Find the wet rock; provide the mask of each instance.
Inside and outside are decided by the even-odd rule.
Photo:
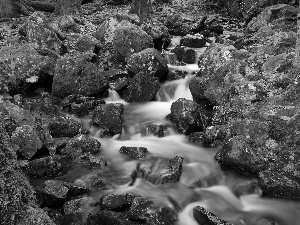
[[[83,198],[81,198],[79,199],[71,200],[64,203],[63,209],[64,211],[64,215],[60,220],[60,224],[67,224],[80,225],[84,224],[86,220],[86,216],[83,209],[87,204],[87,199]]]
[[[188,35],[184,36],[184,37],[180,39],[180,45],[192,48],[200,48],[205,47],[206,43],[206,39],[202,36],[191,35]]]
[[[252,181],[246,181],[239,183],[234,187],[233,192],[236,196],[239,196],[253,194],[260,194],[261,192],[261,191],[258,185],[258,182],[256,181],[250,180]]]
[[[24,213],[21,220],[16,223],[18,225],[24,224],[39,225],[55,225],[55,224],[44,210],[39,208],[29,207],[28,207]]]
[[[84,207],[86,203],[84,198],[79,198],[81,199],[76,199],[65,202],[63,206],[64,210],[64,212],[66,215],[71,214],[77,213],[78,212],[82,212],[83,210],[82,208]]]
[[[176,54],[172,52],[165,52],[164,55],[163,55],[168,64],[175,65],[178,63],[178,58]]]
[[[166,19],[164,21],[164,25],[168,28],[169,32],[171,35],[180,36],[184,36],[189,33],[191,33],[190,28],[190,27],[185,24],[184,23],[181,15],[179,14],[176,14],[172,15],[168,15]]]
[[[72,196],[76,196],[88,193],[90,192],[90,189],[86,187],[82,186],[72,183],[65,182],[61,181],[58,181],[59,183],[68,189],[68,195]]]
[[[135,159],[145,159],[147,155],[148,151],[147,148],[141,147],[130,147],[122,146],[119,151],[121,153],[128,155],[130,158]]]
[[[175,53],[177,57],[179,62],[181,62],[183,58],[185,51],[184,47],[183,47],[179,45],[178,45],[173,49],[170,51]]]
[[[153,124],[149,124],[146,128],[146,136],[152,135],[158,137],[164,137],[168,135],[169,131],[169,129],[170,129],[168,125],[156,123],[151,123]]]
[[[59,207],[63,206],[64,202],[66,201],[68,192],[68,188],[62,185],[58,182],[54,180],[48,180],[44,182],[44,186],[41,190],[45,200],[45,205],[48,207]]]
[[[189,140],[191,143],[200,144],[204,144],[206,140],[205,133],[201,132],[194,132],[192,133],[188,136]]]
[[[99,202],[101,209],[119,211],[123,209],[123,210],[130,207],[132,205],[134,198],[134,196],[130,194],[121,194],[123,195],[109,194],[111,195],[106,195],[101,197],[100,200],[100,204]]]
[[[146,102],[152,100],[155,96],[160,87],[159,81],[151,75],[141,72],[137,74],[131,79],[131,80],[128,87],[127,88],[124,92],[123,97],[125,101],[130,102]]]
[[[141,197],[135,197],[132,202],[132,204],[128,213],[128,215],[129,219],[134,220],[146,220],[147,218],[148,211],[151,206],[154,202],[143,198]]]
[[[196,54],[195,50],[191,49],[185,49],[185,51],[183,57],[183,62],[188,64],[192,64],[195,63],[196,58]]]
[[[11,94],[26,93],[30,87],[37,84],[42,85],[44,81],[40,78],[44,75],[53,75],[55,63],[52,59],[41,55],[35,50],[33,45],[29,44],[25,44],[18,46],[10,46],[4,47],[0,49],[0,67],[1,71],[0,78],[0,93],[9,93]]]
[[[167,62],[165,61],[160,52],[153,48],[149,48],[137,53],[131,55],[127,62],[127,70],[132,73],[136,74],[140,72],[147,73],[149,73],[156,77],[160,80],[164,80],[168,72]]]
[[[229,140],[228,144],[223,147],[217,155],[217,160],[222,163],[226,165],[241,171],[252,172],[257,172],[262,170],[266,168],[266,163],[264,160],[263,156],[258,154],[257,150],[252,148],[253,147],[249,144],[247,139],[242,136],[236,136]]]
[[[52,157],[50,156],[42,158],[33,160],[29,162],[27,167],[25,168],[24,169],[24,173],[30,176],[36,177],[40,177],[55,176],[59,174],[62,170],[62,165],[59,163],[54,161]]]
[[[154,45],[154,48],[161,52],[162,50],[167,48],[171,42],[171,37],[168,31],[168,28],[166,27],[162,24],[156,21],[152,23],[143,23],[141,26],[141,27],[146,33],[152,37]]]
[[[84,35],[79,38],[78,39],[75,44],[75,49],[78,51],[83,52],[87,52],[89,51],[97,54],[97,51],[99,51],[100,46],[97,39],[91,36],[87,35]]]
[[[177,216],[177,215],[173,210],[168,207],[162,207],[161,209],[155,212],[155,214],[150,215],[150,217],[149,221],[150,225],[174,225],[178,219]]]
[[[30,159],[36,152],[42,148],[43,144],[39,137],[34,128],[28,125],[24,125],[20,127],[17,127],[15,131],[12,134],[11,139],[12,143],[18,146],[19,148],[18,152],[23,159]]]
[[[93,53],[78,53],[78,54],[70,56],[63,57],[57,61],[57,64],[55,68],[55,74],[53,79],[52,90],[52,94],[62,98],[74,94],[78,94],[82,95],[87,96],[101,97],[108,88],[108,82],[104,72],[99,69],[95,62],[97,56]]]
[[[198,103],[196,103],[192,101],[181,98],[171,104],[171,113],[166,117],[171,120],[174,125],[179,132],[185,134],[189,134],[196,131],[202,131],[205,126],[206,122],[205,116],[201,113],[201,110],[197,104]]]
[[[263,12],[256,17],[252,19],[249,23],[247,27],[247,31],[250,32],[256,32],[262,27],[269,24],[275,29],[275,28],[280,29],[285,31],[289,31],[291,30],[296,31],[297,15],[298,12],[296,8],[292,6],[283,4],[280,4],[276,5],[265,8]]]
[[[292,176],[286,175],[277,171],[263,171],[259,173],[259,185],[265,196],[276,197],[286,198],[293,199],[300,199],[299,191],[300,189],[300,184],[298,180],[294,177]]]
[[[213,214],[213,213],[206,211],[203,207],[199,206],[198,206],[194,208],[193,209],[193,215],[195,219],[199,224],[216,225],[222,224],[225,225],[230,225],[229,223],[225,221],[220,219]]]
[[[48,115],[55,116],[59,115],[59,111],[56,105],[55,104],[56,101],[54,99],[49,93],[45,92],[43,94],[42,92],[42,97],[40,109],[43,112]]]
[[[137,26],[125,20],[119,21],[117,18],[111,17],[103,22],[98,28],[94,36],[99,40],[103,42],[105,46],[110,46],[111,50],[110,51],[114,58],[118,61],[125,62],[133,54],[141,51],[147,48],[153,47],[153,41],[151,37],[147,33]]]
[[[35,12],[26,20],[21,29],[23,34],[24,34],[28,41],[37,45],[41,47],[45,47],[54,51],[60,54],[65,52],[65,46],[64,46],[62,41],[58,38],[56,33],[53,28],[52,30],[50,27],[48,23],[48,19],[46,15],[45,15],[41,12]]]
[[[94,110],[92,118],[92,123],[100,126],[100,128],[112,135],[116,134],[121,133],[122,129],[122,125],[124,118],[124,105],[119,103],[112,103],[108,104],[104,104],[99,106]]]
[[[148,160],[144,160],[139,163],[136,171],[134,171],[132,177],[136,178],[141,177],[148,180],[150,182],[154,184],[160,184],[177,182],[180,178],[182,170],[183,157],[176,156],[175,157],[171,159],[161,158],[154,157]]]
[[[70,117],[56,117],[51,121],[50,121],[48,126],[50,133],[53,137],[73,137],[79,134],[87,134],[88,132],[79,122],[74,119]]]
[[[128,220],[128,219],[123,213],[119,213],[111,211],[103,210],[94,215],[89,214],[89,215],[85,224],[86,225],[92,225],[96,224],[107,225],[131,225],[135,224],[133,222]]]
[[[89,136],[80,134],[74,137],[68,142],[65,148],[61,150],[61,154],[67,155],[73,158],[75,158],[89,153],[94,154],[98,153],[100,151],[101,143],[97,140]]]
[[[98,156],[88,155],[88,166],[91,168],[98,168],[103,169],[107,166],[107,162],[101,157]]]
[[[99,99],[92,97],[88,97],[81,95],[78,94],[74,95],[69,95],[68,97],[64,98],[61,104],[64,111],[69,113],[74,114],[79,117],[82,117],[91,113],[95,108],[101,104],[105,104],[105,101],[101,99]]]

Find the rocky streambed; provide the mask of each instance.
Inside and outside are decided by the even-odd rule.
[[[51,14],[36,12],[30,16],[1,22],[0,74],[0,155],[0,224],[113,224],[177,224],[294,225],[299,223],[299,113],[299,73],[293,66],[296,32],[297,10],[294,6],[281,4],[265,8],[245,26],[243,33],[239,22],[220,15],[204,15],[168,5],[156,9],[151,22],[142,23],[136,15],[128,13],[128,5],[112,7],[93,3],[84,5],[82,18],[70,16],[55,17]]]

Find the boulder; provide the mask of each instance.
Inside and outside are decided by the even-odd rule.
[[[68,188],[62,185],[58,182],[54,180],[48,180],[44,182],[43,187],[41,190],[41,192],[43,196],[45,201],[45,205],[48,207],[62,207],[66,200],[67,200],[68,196],[67,197],[68,192]]]
[[[135,159],[145,159],[147,156],[148,151],[147,148],[141,147],[130,147],[122,146],[119,151],[121,153],[128,155],[130,158]]]
[[[105,104],[105,101],[102,99],[98,99],[94,97],[88,97],[78,94],[74,94],[76,95],[70,95],[63,99],[62,103],[61,103],[63,111],[68,112],[66,113],[74,114],[79,117],[84,117],[82,116],[88,115],[98,106],[101,104]]]
[[[74,94],[78,94],[86,96],[97,96],[101,97],[108,89],[108,82],[104,72],[100,70],[100,68],[95,64],[96,56],[94,53],[79,53],[72,56],[67,56],[62,58],[58,60],[55,69],[55,74],[53,79],[52,90],[52,94],[62,98]]]
[[[155,212],[155,213],[150,215],[149,224],[152,225],[172,225],[178,221],[177,213],[170,208],[166,206],[164,206]]]
[[[193,48],[200,48],[205,47],[206,43],[206,39],[202,36],[192,35],[187,35],[183,37],[180,40],[180,45],[183,46]]]
[[[95,154],[99,152],[100,151],[101,143],[97,140],[89,136],[80,134],[74,137],[67,143],[66,147],[61,150],[61,154],[67,155],[73,158],[79,157],[85,154]]]
[[[164,80],[168,72],[168,68],[167,63],[159,51],[153,48],[149,48],[137,53],[131,55],[127,62],[127,70],[132,73],[136,74],[140,72],[147,73],[149,73],[156,77],[160,80]]]
[[[231,224],[227,222],[221,219],[220,219],[213,214],[214,213],[209,212],[202,207],[200,206],[196,206],[198,207],[193,208],[193,215],[195,219],[198,223],[199,224],[216,225],[229,225]]]
[[[129,83],[129,85],[126,89],[123,94],[123,99],[128,102],[146,102],[151,100],[154,98],[160,87],[160,85],[159,81],[150,74],[140,72],[133,77]]]
[[[52,121],[50,121],[48,126],[50,133],[53,137],[73,137],[79,134],[87,134],[88,132],[83,126],[82,124],[81,124],[76,120],[70,117],[64,116],[66,117],[61,117],[63,116],[59,117],[54,117]]]
[[[171,120],[175,127],[180,133],[187,134],[187,135],[193,132],[198,131],[202,131],[206,125],[206,120],[204,114],[201,113],[201,109],[198,105],[198,104],[193,101],[181,98],[171,104],[171,113],[166,117]]]
[[[125,214],[123,213],[114,212],[114,211],[113,211],[104,210],[100,211],[94,215],[90,214],[89,215],[85,224],[85,225],[104,224],[123,225],[132,225],[132,221],[129,221]]]
[[[141,177],[156,185],[160,184],[169,183],[173,183],[179,181],[181,175],[182,169],[183,158],[178,156],[174,156],[176,157],[170,159],[157,157],[153,157],[153,158],[141,161],[140,162],[137,167],[137,170],[133,172],[133,173],[132,177],[137,178]]]
[[[44,84],[43,76],[52,76],[54,71],[55,61],[48,57],[40,55],[35,49],[33,45],[27,44],[16,46],[7,46],[0,49],[0,93],[9,93],[11,94],[26,93],[31,86],[38,84],[42,86]]]
[[[100,128],[107,132],[111,135],[120,134],[122,130],[122,125],[124,118],[124,105],[119,103],[110,103],[108,104],[104,104],[97,107],[94,111],[92,117],[92,124],[95,124],[100,126]]]
[[[103,209],[117,211],[123,210],[127,208],[128,209],[132,204],[135,197],[133,195],[129,194],[115,195],[117,194],[109,194],[111,195],[106,195],[101,197],[100,200],[100,204],[99,202],[101,209]]]
[[[61,172],[63,168],[61,164],[57,162],[51,156],[47,156],[47,157],[36,159],[29,161],[28,165],[24,168],[23,169],[24,173],[32,177],[45,177],[56,176]]]
[[[80,52],[92,52],[97,54],[99,50],[100,46],[99,41],[95,38],[93,36],[87,35],[81,35],[77,40],[75,44],[75,49]]]
[[[185,49],[185,50],[182,61],[185,63],[190,64],[194,64],[196,60],[196,54],[195,50],[191,49]]]

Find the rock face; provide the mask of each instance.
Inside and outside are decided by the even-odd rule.
[[[181,98],[171,104],[171,113],[166,117],[171,120],[179,132],[185,134],[189,134],[195,131],[200,130],[200,131],[204,129],[206,121],[204,114],[201,113],[201,110],[195,102]]]
[[[147,33],[137,26],[125,20],[120,21],[114,17],[110,17],[110,18],[103,22],[98,28],[95,34],[95,36],[98,40],[103,41],[105,46],[109,47],[112,54],[115,60],[123,62],[128,60],[129,57],[133,54],[141,51],[147,48],[153,47],[153,41],[151,37]]]
[[[122,129],[122,125],[124,118],[124,105],[119,103],[112,103],[108,104],[104,104],[97,107],[94,111],[92,118],[92,123],[95,124],[99,125],[101,129],[102,129],[110,135],[113,135],[121,133]]]
[[[152,100],[154,98],[160,87],[160,85],[159,81],[150,74],[145,74],[147,73],[140,72],[133,77],[129,83],[129,85],[125,91],[124,90],[123,96],[124,100],[128,102],[144,102]]]
[[[153,48],[149,48],[137,53],[134,54],[128,59],[127,64],[127,70],[132,73],[136,74],[140,72],[149,73],[156,77],[160,80],[164,80],[168,72],[167,62],[165,60],[162,56],[160,52]]]
[[[52,90],[52,94],[59,97],[65,97],[69,95],[76,94],[80,94],[86,96],[97,96],[101,97],[108,88],[108,82],[105,75],[95,63],[96,57],[95,53],[82,53],[75,56],[67,56],[62,58],[58,60],[55,69],[55,74],[53,79]]]
[[[17,94],[22,92],[26,92],[26,85],[29,86],[33,84],[38,83],[42,84],[41,78],[43,73],[49,75],[53,75],[53,67],[55,62],[49,58],[41,55],[34,49],[33,45],[27,44],[17,46],[10,46],[4,47],[0,49],[0,70],[1,68],[0,77],[0,93],[8,93]]]

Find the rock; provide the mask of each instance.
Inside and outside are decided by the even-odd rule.
[[[152,37],[154,45],[154,48],[161,52],[163,48],[164,49],[165,49],[170,45],[171,41],[171,37],[168,31],[168,28],[163,25],[163,24],[156,21],[152,23],[145,23],[141,24],[141,28],[149,35]]]
[[[15,131],[12,134],[11,139],[12,143],[18,146],[19,148],[19,153],[22,157],[24,159],[30,159],[38,150],[42,148],[43,144],[38,135],[34,129],[34,128],[28,125],[24,125],[20,127],[17,127]]]
[[[175,224],[177,220],[178,220],[177,215],[172,209],[166,206],[162,207],[162,208],[155,212],[155,214],[151,214],[150,217],[149,221],[150,225],[171,225]]]
[[[183,58],[185,51],[184,47],[183,47],[179,45],[178,45],[173,49],[170,51],[175,53],[177,57],[179,62],[181,62]]]
[[[170,159],[154,157],[150,159],[146,160],[140,161],[137,167],[137,170],[133,173],[132,177],[141,177],[148,180],[150,182],[154,184],[160,184],[177,182],[180,178],[181,172],[182,172],[182,168],[183,158],[178,156],[173,157],[175,158]]]
[[[128,102],[146,102],[151,100],[154,98],[160,87],[159,81],[151,75],[146,73],[140,72],[133,77],[123,95],[124,100]]]
[[[55,105],[55,101],[54,99],[49,93],[45,92],[41,94],[43,95],[42,96],[40,110],[41,111],[48,115],[54,116],[58,116],[59,115],[59,111],[57,106]]]
[[[179,132],[187,135],[193,132],[197,131],[201,131],[204,129],[206,122],[205,116],[201,112],[201,110],[199,106],[195,102],[181,98],[171,104],[171,113],[166,117],[171,120],[174,125]]]
[[[90,155],[88,155],[88,166],[91,168],[98,168],[103,169],[107,166],[107,162],[101,157]]]
[[[48,215],[43,209],[31,207],[27,207],[21,220],[20,220],[15,224],[18,225],[28,224],[33,225],[55,225],[55,224],[50,218]]]
[[[205,133],[201,132],[194,132],[192,133],[188,136],[189,140],[191,143],[200,144],[204,144],[206,140]]]
[[[259,174],[259,185],[262,191],[263,191],[263,195],[273,197],[277,197],[293,199],[300,199],[299,191],[300,189],[300,185],[299,181],[295,178],[291,176],[283,174],[277,171],[270,171],[266,170],[268,171],[261,171]]]
[[[90,214],[89,215],[85,224],[86,225],[92,225],[96,224],[107,225],[130,225],[134,224],[130,221],[128,221],[128,219],[123,213],[119,213],[112,211],[103,210],[94,215]]]
[[[220,219],[213,214],[213,213],[206,211],[203,207],[199,206],[193,208],[193,215],[195,219],[198,223],[198,224],[217,225],[230,225],[229,223],[225,221]]]
[[[190,27],[184,24],[183,21],[182,16],[179,14],[176,14],[172,15],[168,15],[167,18],[164,19],[164,25],[167,27],[170,34],[176,36],[184,36],[188,34],[189,33],[191,33],[190,28]]]
[[[80,225],[84,224],[86,220],[86,216],[84,212],[84,207],[88,206],[87,205],[87,199],[83,198],[79,198],[81,199],[76,199],[65,202],[63,207],[64,211],[64,215],[60,220],[60,224],[67,224]]]
[[[52,26],[48,24],[48,18],[41,12],[34,12],[31,16],[30,15],[22,26],[21,31],[25,36],[30,43],[33,43],[38,46],[47,48],[52,50],[60,54],[64,53],[66,49],[63,43],[57,36],[56,32],[52,29],[50,27]]]
[[[7,46],[0,49],[0,93],[8,93],[12,94],[25,93],[29,90],[29,88],[36,84],[43,85],[42,76],[48,76],[53,75],[54,70],[53,69],[55,65],[55,61],[45,56],[40,55],[34,48],[34,46],[30,44],[24,44],[17,46]]]
[[[248,32],[256,32],[262,27],[269,24],[271,25],[273,29],[279,29],[283,31],[289,31],[294,30],[292,31],[296,32],[297,15],[298,11],[295,7],[289,5],[281,4],[277,4],[279,5],[270,6],[264,9],[262,13],[261,13],[256,17],[251,20],[248,24],[247,29]]]
[[[78,94],[82,95],[87,96],[101,97],[108,88],[108,82],[104,72],[99,70],[101,69],[95,64],[96,56],[94,53],[79,53],[72,56],[67,56],[62,58],[58,60],[55,69],[55,75],[53,79],[52,90],[52,94],[62,98],[74,94]]]
[[[99,50],[100,46],[98,43],[99,41],[95,38],[91,36],[87,35],[84,35],[79,38],[78,39],[75,44],[75,49],[80,52],[92,52],[97,54]]]
[[[87,204],[86,199],[82,198],[78,199],[76,199],[65,202],[63,206],[64,212],[66,215],[71,214],[77,213],[79,212],[83,212],[83,207]]]
[[[27,167],[25,168],[24,169],[24,173],[30,176],[35,177],[40,177],[57,176],[62,170],[62,165],[59,163],[53,160],[54,159],[50,156],[42,158],[33,160],[29,162]]]
[[[128,155],[130,158],[135,159],[145,159],[147,156],[148,151],[147,148],[141,147],[130,147],[122,146],[119,151],[121,153]]]
[[[66,117],[54,117],[52,121],[50,121],[48,126],[50,133],[53,137],[73,137],[80,134],[88,134],[88,131],[84,128],[82,124],[81,124],[76,120],[70,117],[64,116]]]
[[[158,137],[164,137],[168,135],[169,131],[169,129],[170,129],[168,125],[156,123],[153,123],[149,124],[146,128],[146,136],[152,135]]]
[[[107,104],[104,104],[99,106],[94,110],[92,118],[92,124],[96,124],[100,126],[100,128],[107,132],[111,135],[113,135],[121,133],[122,129],[122,125],[124,118],[124,105],[119,103],[111,103]]]
[[[44,182],[44,186],[41,190],[45,200],[45,205],[48,207],[59,207],[63,206],[64,202],[67,200],[68,188],[62,185],[58,182],[54,180],[48,180]]]
[[[233,188],[233,193],[237,196],[247,195],[254,194],[260,194],[261,192],[260,188],[259,190],[258,182],[257,181],[249,180],[251,181],[247,181],[241,182],[235,185],[234,190]]]
[[[73,158],[79,157],[86,154],[95,154],[99,152],[100,151],[101,143],[97,140],[89,136],[80,134],[74,137],[68,142],[65,148],[61,150],[61,153],[65,155],[67,155]]]
[[[115,195],[117,194],[109,194],[111,195],[106,195],[101,197],[100,200],[100,205],[101,209],[117,211],[124,210],[128,209],[132,204],[134,197],[133,195],[129,194]]]
[[[191,35],[187,35],[183,37],[180,40],[180,45],[183,46],[189,47],[192,48],[200,48],[205,47],[206,43],[206,39],[205,38],[201,36]]]
[[[154,202],[143,198],[141,197],[135,197],[132,202],[132,204],[128,213],[128,215],[129,219],[134,220],[146,220],[148,215],[148,210],[149,210],[151,206]]]
[[[72,196],[76,196],[88,193],[90,192],[90,189],[86,187],[82,186],[72,183],[65,182],[61,181],[59,181],[59,183],[68,189],[68,195]]]
[[[196,58],[196,54],[195,50],[191,49],[185,49],[185,51],[183,57],[183,62],[188,64],[192,64],[195,63]]]
[[[132,73],[136,74],[140,72],[147,73],[149,73],[156,77],[160,80],[164,80],[168,72],[168,68],[167,63],[162,56],[160,52],[153,48],[149,48],[137,53],[131,55],[127,62],[127,70]]]
[[[119,22],[115,17],[111,17],[103,22],[98,28],[95,34],[95,36],[98,40],[103,41],[105,46],[111,46],[111,52],[115,60],[123,62],[126,62],[131,55],[135,53],[139,52],[145,49],[153,47],[153,41],[151,37],[147,33],[137,26],[125,20]]]
[[[105,101],[103,99],[99,99],[92,97],[88,97],[81,95],[77,94],[75,95],[70,95],[63,99],[62,103],[61,104],[64,111],[69,113],[74,114],[79,117],[84,117],[82,116],[88,115],[98,106],[102,104],[105,104]]]

